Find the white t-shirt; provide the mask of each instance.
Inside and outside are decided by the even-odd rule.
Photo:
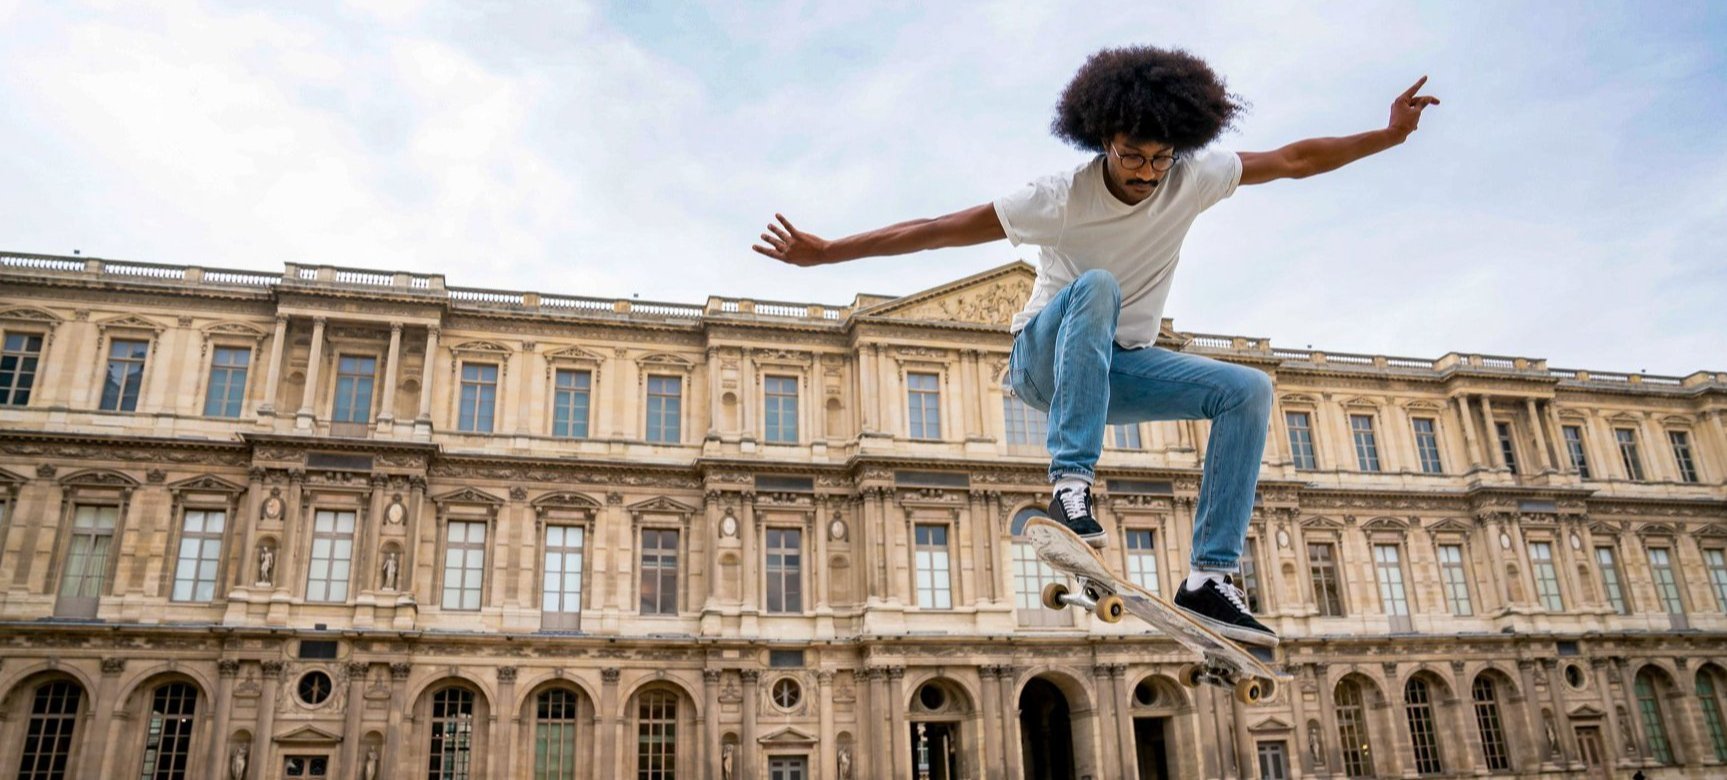
[[[1102,269],[1113,274],[1122,290],[1122,307],[1117,321],[1116,342],[1129,350],[1154,344],[1183,241],[1195,217],[1234,192],[1241,178],[1241,158],[1233,151],[1208,150],[1181,158],[1146,200],[1130,207],[1109,192],[1104,181],[1104,158],[1101,154],[1071,172],[1043,177],[994,202],[994,209],[1012,245],[1031,244],[1041,247],[1036,281],[1026,307],[1012,319],[1011,330],[1015,334],[1062,289],[1087,270]]]

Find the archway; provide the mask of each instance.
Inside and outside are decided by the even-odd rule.
[[[1055,684],[1040,677],[1031,679],[1021,691],[1019,702],[1022,762],[1025,780],[1076,780],[1071,714],[1068,699]]]

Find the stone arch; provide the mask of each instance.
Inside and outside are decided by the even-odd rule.
[[[460,683],[472,686],[489,705],[497,700],[497,693],[494,686],[488,683],[471,670],[453,667],[440,670],[423,678],[417,685],[410,687],[407,701],[417,703],[435,689],[453,683]]]
[[[38,693],[48,686],[64,683],[78,690],[75,708],[70,708],[74,720],[65,756],[69,762],[65,768],[67,777],[93,775],[100,756],[88,755],[81,747],[104,742],[104,737],[92,733],[93,722],[97,709],[94,690],[83,675],[71,669],[52,667],[42,662],[13,676],[0,700],[0,722],[7,723],[7,738],[0,745],[0,771],[23,774],[20,766],[24,744],[23,736],[36,710]],[[65,698],[50,696],[44,702],[55,715],[64,716]]]
[[[980,694],[976,689],[965,680],[936,670],[910,677],[910,682],[905,687],[908,692],[905,700],[900,703],[906,712],[928,712],[919,705],[919,695],[925,685],[936,685],[948,694],[949,704],[943,709],[950,714],[970,715],[976,712]]]
[[[705,714],[701,710],[702,699],[696,693],[694,688],[682,678],[672,674],[660,673],[649,676],[635,684],[618,697],[624,710],[617,714],[621,717],[628,719],[632,712],[631,707],[636,699],[642,694],[656,688],[670,689],[679,698],[679,707],[688,706],[694,719],[700,719]]]
[[[635,744],[641,735],[641,713],[644,696],[669,694],[675,703],[675,728],[678,735],[701,733],[695,725],[703,719],[699,710],[700,702],[685,681],[672,675],[650,675],[633,686],[619,698],[622,711],[618,717],[620,736],[625,744]],[[678,765],[701,766],[705,760],[703,740],[697,739],[678,739],[672,747]],[[632,752],[625,760],[624,776],[635,776],[638,770],[636,755]],[[740,757],[746,766],[739,766],[739,777],[747,768],[747,758],[752,752],[745,746]]]
[[[425,774],[430,757],[434,724],[433,709],[439,694],[452,689],[464,690],[473,695],[471,717],[472,729],[468,749],[472,766],[482,770],[492,766],[490,737],[494,714],[495,691],[470,674],[456,670],[445,670],[445,673],[429,676],[408,700],[411,704],[408,721],[413,725],[406,730],[410,744],[394,746],[401,752],[395,768],[399,774]]]
[[[1026,734],[1022,722],[1026,714],[1023,710],[1024,697],[1035,681],[1052,686],[1065,701],[1072,749],[1073,770],[1076,777],[1104,775],[1100,761],[1103,735],[1109,731],[1109,724],[1103,724],[1096,703],[1096,692],[1087,681],[1087,676],[1065,666],[1045,665],[1030,668],[1013,685],[1013,705],[1022,709],[1021,718],[1015,722],[1015,732],[1019,734],[1020,743],[1036,736]]]
[[[1128,705],[1130,710],[1155,711],[1165,709],[1178,713],[1189,711],[1193,705],[1186,688],[1170,675],[1154,672],[1141,675],[1129,688]],[[1143,702],[1139,694],[1142,686],[1148,686],[1155,694],[1155,698],[1148,704]]]
[[[170,685],[181,684],[189,686],[195,694],[193,709],[193,724],[187,754],[193,774],[205,764],[211,742],[215,737],[215,705],[211,693],[214,687],[198,670],[182,668],[164,662],[136,673],[122,687],[116,717],[123,723],[130,721],[130,725],[119,727],[111,738],[120,741],[124,745],[114,752],[119,762],[114,767],[122,774],[135,773],[143,753],[151,722],[150,714],[156,692]]]
[[[581,680],[565,676],[557,676],[548,672],[536,675],[536,679],[520,684],[517,702],[503,704],[510,709],[499,711],[510,712],[520,725],[513,744],[504,748],[514,754],[513,765],[519,775],[525,776],[535,768],[537,731],[540,720],[540,696],[556,691],[564,691],[574,695],[574,708],[572,712],[554,713],[572,718],[574,727],[571,736],[573,748],[568,755],[557,756],[567,761],[572,756],[598,755],[600,735],[596,727],[599,721],[599,701]]]

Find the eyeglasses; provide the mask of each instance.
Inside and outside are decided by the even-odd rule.
[[[1123,168],[1130,170],[1138,170],[1145,167],[1149,163],[1154,171],[1163,172],[1170,170],[1178,159],[1178,155],[1172,154],[1157,155],[1149,158],[1140,154],[1122,154],[1110,145],[1109,150],[1117,159]]]

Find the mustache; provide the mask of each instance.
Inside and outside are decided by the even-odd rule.
[[[1126,184],[1135,186],[1148,185],[1155,189],[1159,184],[1159,180],[1151,180],[1129,179]]]

